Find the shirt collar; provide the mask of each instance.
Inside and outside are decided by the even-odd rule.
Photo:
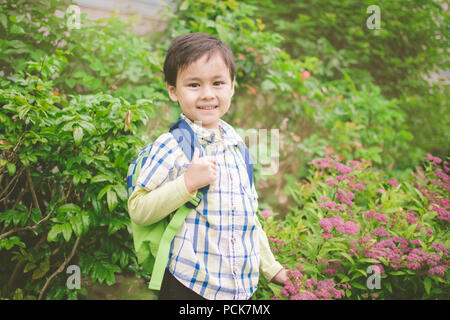
[[[180,118],[184,119],[190,126],[194,132],[198,135],[199,139],[204,141],[208,143],[222,142],[228,145],[238,145],[239,141],[243,143],[241,138],[230,125],[221,119],[219,119],[219,129],[222,135],[221,139],[214,130],[206,128],[202,126],[198,123],[192,121],[188,118],[181,112]]]

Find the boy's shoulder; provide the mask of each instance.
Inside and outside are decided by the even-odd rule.
[[[152,142],[147,145],[151,150],[150,153],[155,154],[159,152],[164,152],[175,153],[175,150],[179,148],[178,144],[174,136],[169,132],[165,132],[160,135]]]
[[[240,135],[237,132],[234,127],[225,121],[221,119],[220,121],[220,125],[225,132],[225,137],[235,142],[236,143],[244,143],[244,141]]]

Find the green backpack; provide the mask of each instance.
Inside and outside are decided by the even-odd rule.
[[[192,199],[170,215],[171,219],[163,219],[156,223],[146,226],[141,226],[131,221],[131,228],[133,237],[134,247],[137,255],[138,263],[141,264],[144,270],[152,273],[149,288],[153,290],[160,290],[165,270],[168,264],[170,248],[173,238],[184,222],[189,212],[198,206],[202,199],[203,195],[207,193],[209,185],[198,190],[195,198]],[[201,156],[203,149],[199,142],[197,137],[189,125],[184,119],[181,119],[170,127],[170,131],[190,162],[195,148],[199,149]],[[142,149],[138,155],[132,162],[129,167],[127,177],[127,185],[128,197],[130,197],[136,186],[136,182],[140,172],[150,153],[153,145],[148,145]],[[252,185],[253,179],[253,165],[248,148],[242,142],[238,146],[244,158],[249,176],[249,180]]]

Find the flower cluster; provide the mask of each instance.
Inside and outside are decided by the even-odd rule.
[[[307,191],[295,196],[299,208],[283,225],[285,238],[280,235],[280,224],[271,220],[268,234],[274,249],[284,261],[300,261],[307,266],[308,274],[298,270],[290,271],[290,281],[286,282],[279,299],[343,299],[345,291],[350,298],[382,299],[397,298],[422,298],[427,299],[442,298],[448,290],[448,282],[450,259],[450,249],[447,244],[446,234],[450,220],[450,204],[449,197],[450,183],[448,162],[428,155],[429,163],[418,169],[411,175],[396,179],[380,170],[370,170],[370,164],[351,160],[344,164],[331,157],[315,159],[311,163],[318,169],[305,186]],[[380,291],[365,294],[364,280],[361,276],[369,265],[375,265],[387,283]],[[418,281],[409,289],[393,288],[403,281]]]
[[[364,215],[367,221],[373,218],[374,217],[376,221],[382,222],[383,223],[387,223],[387,218],[385,214],[379,213],[372,209],[368,211],[361,211],[360,213]]]
[[[351,221],[344,222],[343,218],[337,215],[330,218],[324,218],[319,221],[319,224],[322,228],[324,232],[322,236],[325,240],[333,237],[331,233],[333,226],[338,232],[354,236],[358,234],[359,230],[359,226]]]
[[[364,250],[364,256],[368,258],[378,259],[381,258],[389,262],[389,265],[395,270],[405,267],[411,270],[419,270],[423,273],[436,274],[443,276],[448,267],[450,260],[444,258],[449,256],[449,252],[441,242],[433,243],[429,249],[433,249],[437,252],[427,252],[423,250],[421,240],[418,239],[410,240],[400,237],[391,237],[379,241],[372,245],[367,246]]]
[[[275,253],[281,253],[285,250],[281,249],[283,248],[279,248],[275,247],[277,246],[282,247],[286,246],[285,245],[285,242],[277,238],[271,237],[268,238],[269,242],[274,243],[276,246],[274,246],[271,247],[271,251]]]
[[[333,279],[328,279],[317,281],[313,278],[309,279],[306,278],[302,271],[295,269],[293,270],[289,270],[288,273],[290,280],[286,281],[281,292],[285,297],[291,300],[320,300],[339,299],[344,298],[345,292],[336,288],[336,285]],[[350,288],[349,284],[337,284],[344,289]]]

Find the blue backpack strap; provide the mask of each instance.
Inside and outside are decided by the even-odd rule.
[[[184,119],[181,119],[175,123],[171,126],[169,130],[176,140],[178,144],[181,148],[189,161],[191,161],[194,153],[195,148],[199,149],[199,155],[202,156],[204,155],[203,148],[199,142],[197,136],[189,125]],[[197,190],[199,191],[198,195],[201,196],[206,194],[209,189],[209,185]],[[193,208],[193,206],[189,201],[186,205]]]
[[[148,145],[141,149],[138,155],[137,155],[129,166],[127,174],[127,178],[126,180],[127,184],[127,188],[128,198],[130,197],[136,186],[137,178],[138,180],[139,173],[144,163],[146,162],[147,158],[151,151],[152,147],[152,145]]]

